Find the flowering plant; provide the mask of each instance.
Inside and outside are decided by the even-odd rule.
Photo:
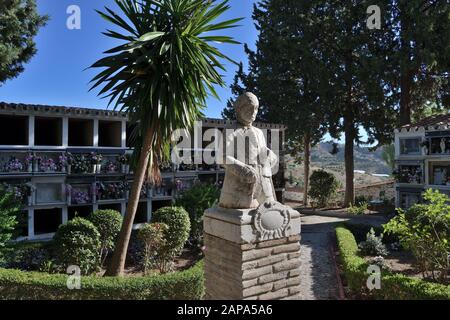
[[[33,191],[34,187],[31,183],[27,183],[19,185],[9,185],[5,183],[3,185],[3,189],[7,191],[8,193],[12,193],[17,202],[26,202],[28,196],[31,196]]]
[[[117,172],[119,169],[118,165],[114,162],[112,161],[108,161],[108,162],[105,167],[107,172]]]
[[[74,172],[79,173],[86,173],[89,171],[90,167],[90,161],[87,159],[86,159],[84,155],[77,155],[73,157],[73,162],[72,164]]]
[[[128,187],[128,183],[120,182],[116,182],[118,183],[110,183],[106,184],[102,183],[98,183],[98,188],[97,188],[100,199],[117,199],[124,198],[125,194],[125,190],[126,191]]]
[[[68,163],[68,158],[66,154],[62,153],[63,154],[59,155],[58,160],[58,164],[62,167],[66,166]]]
[[[48,171],[57,171],[58,168],[56,163],[55,162],[52,158],[48,158],[43,160],[40,162],[40,167],[41,171],[47,172]]]
[[[119,163],[123,164],[125,165],[129,163],[130,159],[130,158],[129,154],[122,154],[124,155],[120,155],[118,158]]]
[[[73,188],[71,193],[72,201],[76,204],[81,204],[86,203],[90,201],[90,197],[88,193],[88,192],[81,191],[83,190]]]
[[[25,162],[27,165],[32,164],[35,158],[35,157],[32,153],[28,153],[26,157],[25,158]]]
[[[91,163],[94,164],[101,164],[102,159],[102,155],[100,154],[94,153],[96,152],[91,152],[90,157]]]
[[[24,167],[23,163],[20,160],[13,156],[11,156],[9,161],[6,163],[5,167],[5,171],[9,172],[14,171],[23,171]]]

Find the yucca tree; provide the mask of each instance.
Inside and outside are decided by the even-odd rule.
[[[225,86],[219,70],[226,71],[221,61],[225,59],[232,61],[210,43],[239,43],[227,36],[214,36],[210,32],[235,27],[240,18],[214,23],[216,19],[229,9],[228,0],[218,3],[212,0],[114,0],[122,12],[118,14],[105,6],[105,12],[98,11],[101,16],[122,30],[122,33],[108,29],[104,35],[125,41],[125,43],[105,52],[108,56],[94,63],[91,68],[104,68],[93,80],[92,89],[101,86],[99,94],[110,98],[109,103],[128,114],[131,121],[137,126],[132,135],[134,151],[133,162],[135,174],[126,213],[111,262],[106,274],[108,276],[117,276],[123,274],[128,245],[142,185],[146,178],[152,182],[157,182],[159,177],[158,162],[169,157],[170,134],[177,128],[192,128],[194,121],[198,120],[206,106],[206,100],[209,95],[217,96],[214,86]]]

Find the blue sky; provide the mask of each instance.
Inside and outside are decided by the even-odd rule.
[[[117,45],[116,41],[106,37],[100,33],[111,27],[109,23],[101,18],[94,10],[101,9],[106,5],[111,8],[116,8],[112,0],[93,1],[89,0],[37,0],[39,12],[50,16],[50,21],[40,32],[36,38],[38,52],[19,77],[8,81],[0,88],[0,101],[22,103],[88,107],[95,108],[106,108],[107,101],[98,97],[95,91],[89,92],[89,81],[95,74],[97,70],[84,70],[102,56],[102,52]],[[233,36],[239,42],[248,43],[250,47],[254,47],[257,36],[251,17],[254,0],[230,0],[231,9],[222,18],[227,19],[241,17],[246,18],[241,23],[241,27],[227,31],[228,35]],[[210,117],[219,117],[222,110],[231,94],[229,86],[232,82],[237,66],[227,62],[227,72],[224,76],[228,86],[217,90],[222,101],[210,98],[206,115]],[[81,10],[81,30],[70,30],[65,26],[69,15],[65,12],[70,5],[78,5]],[[242,61],[246,65],[247,59],[242,45],[217,45],[227,55],[237,61]]]

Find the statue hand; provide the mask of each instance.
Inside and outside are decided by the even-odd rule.
[[[257,171],[252,167],[247,165],[243,167],[242,168],[242,176],[241,178],[243,182],[248,183],[255,183],[257,178]]]

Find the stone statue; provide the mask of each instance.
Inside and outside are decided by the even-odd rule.
[[[267,146],[265,136],[261,130],[252,126],[258,112],[259,102],[256,96],[251,93],[243,93],[236,101],[234,105],[238,121],[237,128],[226,136],[225,150],[226,154],[223,156],[225,171],[225,177],[220,199],[219,206],[223,208],[234,209],[252,209],[257,207],[262,204],[269,204],[275,202],[276,198],[272,180],[272,168],[278,164],[278,157]]]
[[[446,151],[446,140],[445,138],[441,138],[440,145],[441,152],[443,155]]]

